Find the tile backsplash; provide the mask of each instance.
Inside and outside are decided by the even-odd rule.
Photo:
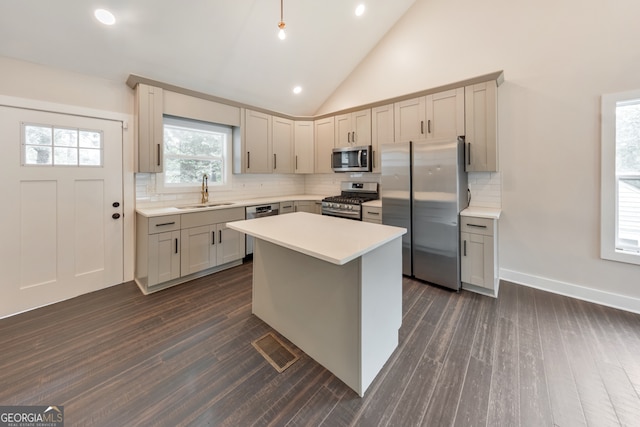
[[[295,175],[284,174],[278,175],[256,175],[246,174],[232,175],[230,187],[222,190],[210,186],[210,201],[220,201],[303,194],[309,194],[325,196],[340,194],[340,182],[349,180],[381,183],[380,174],[362,173],[336,173],[329,174]],[[156,188],[156,174],[144,173],[135,174],[136,189],[136,202],[139,207],[159,207],[180,204],[198,203],[200,199],[200,191],[184,193],[159,193]],[[501,197],[502,179],[500,172],[474,172],[468,174],[468,183],[472,196],[470,206],[482,207],[501,208]]]
[[[470,206],[477,207],[485,207],[501,209],[502,205],[501,201],[502,187],[502,177],[500,172],[470,172],[468,175],[468,186],[471,192],[471,199]]]

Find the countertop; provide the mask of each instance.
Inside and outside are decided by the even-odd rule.
[[[495,220],[499,219],[501,213],[501,209],[482,207],[469,207],[460,212],[461,216],[481,218],[495,219]]]
[[[209,200],[209,204],[214,204],[218,203],[222,204],[218,206],[199,207],[187,208],[190,206],[196,206],[200,203],[192,203],[185,205],[181,205],[165,207],[136,208],[136,212],[141,215],[147,217],[153,217],[167,215],[183,214],[195,212],[252,206],[271,203],[278,203],[290,201],[319,201],[327,196],[317,195],[291,195],[287,196],[276,196],[260,198],[237,200]]]
[[[369,201],[362,204],[363,206],[376,207],[382,208],[382,200],[380,199],[376,199],[378,200]]]
[[[302,212],[226,223],[227,227],[252,236],[337,265],[343,265],[405,234],[407,230],[403,228],[345,219]]]

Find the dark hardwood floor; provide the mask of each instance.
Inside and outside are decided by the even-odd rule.
[[[144,297],[133,283],[117,286],[0,321],[0,405],[64,405],[67,426],[287,425],[292,426],[449,426],[599,426],[640,426],[640,316],[503,282],[498,300],[464,291],[456,293],[404,279],[403,321],[399,347],[362,399],[322,367],[293,347],[302,358],[280,375],[252,346],[250,342],[272,329],[251,314],[251,262],[239,267]]]

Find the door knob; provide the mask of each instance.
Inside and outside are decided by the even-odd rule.
[[[115,208],[116,208],[120,206],[120,203],[119,202],[115,202],[111,205]]]
[[[114,213],[112,216],[113,219],[119,219],[121,215],[118,213]]]

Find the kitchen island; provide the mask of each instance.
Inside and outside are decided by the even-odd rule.
[[[401,237],[407,230],[401,228],[299,212],[292,214],[226,223],[228,227],[255,237],[252,312],[322,365],[362,396],[398,345],[398,332],[402,319],[402,300]]]

